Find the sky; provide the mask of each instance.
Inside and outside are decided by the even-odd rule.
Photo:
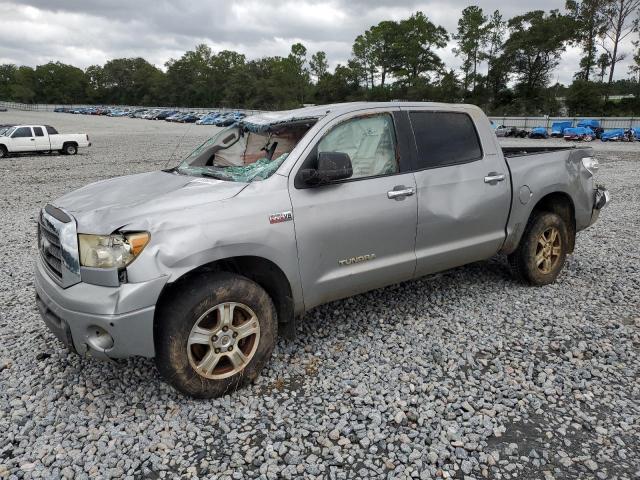
[[[124,0],[26,0],[18,2],[4,2],[0,0],[0,62],[33,66],[57,60],[83,68],[115,58],[141,56],[162,69],[169,58],[177,58],[200,43],[205,43],[215,51],[230,49],[244,54],[250,59],[266,56],[287,55],[293,43],[301,42],[308,48],[309,56],[320,49],[326,52],[331,67],[348,60],[355,37],[382,20],[401,20],[420,10],[435,23],[454,33],[462,9],[471,3],[460,0],[415,1],[411,0]],[[488,14],[498,8],[506,19],[534,8],[547,10],[563,7],[565,0],[536,0],[535,4],[521,1],[477,0],[477,4]],[[577,69],[581,53],[579,48],[569,47],[552,78],[568,85]],[[458,68],[461,62],[452,54],[453,42],[438,52],[449,68]],[[616,67],[616,78],[626,78],[631,55]],[[632,52],[631,37],[623,46],[623,51]]]

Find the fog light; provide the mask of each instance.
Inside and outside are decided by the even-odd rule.
[[[114,341],[112,337],[106,330],[101,327],[95,325],[88,327],[87,331],[86,340],[89,346],[93,349],[102,352],[109,349],[113,347]]]

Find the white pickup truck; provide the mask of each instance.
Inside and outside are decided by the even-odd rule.
[[[87,147],[91,146],[88,134],[59,134],[56,129],[48,125],[17,125],[7,129],[0,133],[0,159],[15,153],[42,152],[50,152],[57,151],[63,154],[74,155],[77,153],[79,147]]]

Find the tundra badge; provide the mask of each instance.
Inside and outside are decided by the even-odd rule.
[[[362,255],[345,259],[339,260],[338,263],[341,266],[345,266],[364,262],[372,260],[376,258],[376,254],[368,254],[366,255]]]
[[[269,216],[269,220],[270,224],[273,224],[280,223],[293,220],[293,215],[291,211],[287,211],[285,212],[284,212],[273,214]]]

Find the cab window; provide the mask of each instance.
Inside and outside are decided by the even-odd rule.
[[[399,166],[393,117],[387,113],[350,119],[338,125],[329,131],[320,141],[317,146],[317,152],[338,152],[348,154],[351,160],[353,171],[352,179],[394,174],[399,172]]]
[[[14,133],[12,137],[13,138],[19,138],[30,137],[34,136],[32,134],[31,127],[19,127]]]
[[[36,137],[40,137],[44,136],[43,130],[42,127],[33,127],[33,131],[34,131]]]

